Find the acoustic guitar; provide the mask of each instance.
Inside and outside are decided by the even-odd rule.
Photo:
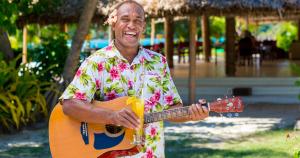
[[[118,126],[102,124],[95,124],[82,122],[65,115],[62,110],[62,105],[58,103],[52,111],[49,122],[49,141],[51,153],[53,158],[113,158],[121,156],[127,156],[136,154],[139,152],[140,146],[132,143],[134,138],[134,130]],[[233,98],[220,99],[214,102],[208,103],[206,105],[210,111],[219,113],[238,112],[242,112],[244,107],[242,101],[238,96]],[[186,116],[190,115],[188,110],[189,106],[186,106],[174,109],[166,110],[161,112],[149,113],[144,113],[144,124],[160,121],[167,119]],[[95,107],[104,108],[116,111],[125,108],[131,108],[131,105],[127,101],[131,98],[126,96],[103,102],[97,101],[93,101],[92,103]]]

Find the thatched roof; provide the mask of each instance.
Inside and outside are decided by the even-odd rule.
[[[148,17],[180,16],[185,15],[200,15],[207,14],[205,15],[238,16],[236,15],[242,16],[249,15],[258,17],[263,16],[269,16],[285,18],[291,16],[296,17],[300,16],[300,0],[135,0],[143,5]],[[54,11],[40,14],[36,14],[24,15],[18,19],[19,24],[32,23],[50,24],[51,23],[68,23],[77,22],[80,14],[83,8],[85,0],[64,0],[62,5]],[[118,2],[122,1],[124,0],[99,0],[96,12],[93,21],[103,22],[103,18],[107,15],[112,7]]]
[[[40,13],[32,13],[27,15],[23,15],[18,18],[17,23],[18,26],[21,27],[25,24],[36,23],[42,24],[43,25],[54,24],[75,23],[79,21],[79,18],[82,11],[84,7],[84,5],[86,1],[84,0],[61,0],[61,5],[55,9],[53,9],[50,11],[48,11]],[[103,15],[96,12],[94,17],[92,21],[95,22],[103,22],[104,20]],[[104,1],[99,1],[98,5],[103,4]]]
[[[282,16],[282,17],[290,15],[300,15],[300,0],[171,0],[173,1],[167,0],[153,0],[150,2],[146,0],[137,0],[144,4],[147,4],[145,8],[147,12],[150,16],[163,16],[170,15],[174,16],[181,15],[190,15],[192,14],[197,15],[201,15],[205,14],[210,15],[234,15],[234,16],[238,15],[267,16]]]

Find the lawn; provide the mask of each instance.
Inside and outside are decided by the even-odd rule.
[[[286,129],[282,130],[277,130],[259,133],[254,135],[242,138],[238,140],[234,140],[227,142],[223,143],[216,148],[202,148],[191,142],[198,141],[191,138],[183,140],[166,141],[166,157],[169,158],[179,157],[182,158],[224,158],[222,157],[231,158],[289,158],[293,157],[295,152],[300,150],[300,131],[296,132],[290,129]]]
[[[204,140],[195,140],[195,138],[189,137],[181,137],[180,133],[175,136],[179,139],[171,140],[166,140],[166,157],[169,158],[224,158],[222,157],[231,158],[293,158],[293,156],[296,151],[300,151],[300,131],[294,131],[290,129],[285,129],[281,130],[277,130],[259,133],[246,137],[237,140],[233,140],[226,142],[221,143],[217,143],[214,148],[205,148],[200,144],[207,143],[211,143]],[[9,150],[4,151],[0,149],[0,158],[20,158],[18,157],[27,158],[49,158],[50,154],[49,150],[48,143],[43,143],[39,145],[19,146],[14,147]],[[45,140],[47,138],[46,129],[42,134]],[[170,136],[166,135],[167,139]],[[175,135],[171,136],[174,138]]]

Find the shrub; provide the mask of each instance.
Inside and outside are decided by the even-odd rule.
[[[20,129],[24,126],[32,123],[36,121],[40,118],[47,117],[48,113],[46,102],[46,100],[43,94],[46,90],[50,90],[52,84],[49,82],[42,82],[37,79],[37,75],[32,73],[23,65],[16,65],[17,61],[20,57],[20,56],[15,59],[7,63],[3,60],[0,61],[0,130],[5,132],[9,132]]]

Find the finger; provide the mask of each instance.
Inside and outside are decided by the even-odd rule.
[[[130,109],[125,109],[125,111],[133,120],[137,120],[135,121],[139,123],[140,119],[131,109]]]
[[[130,128],[134,129],[138,127],[138,125],[136,125],[135,121],[134,123],[134,119],[133,121],[129,115],[128,117],[128,115],[125,111],[120,114],[122,118],[123,122],[125,122],[128,126],[129,124]]]
[[[189,109],[190,113],[190,115],[192,120],[196,117],[194,108],[194,104],[193,103]]]
[[[123,118],[125,118],[133,127],[134,128],[138,128],[139,126],[139,125],[138,121],[133,118],[131,117],[133,116],[131,116],[129,111],[124,110],[124,113],[122,113]]]
[[[197,119],[201,118],[202,114],[203,116],[203,112],[201,106],[202,105],[197,104],[196,106],[195,104],[195,111]]]
[[[127,128],[134,129],[135,128],[130,122],[129,123],[127,119],[122,116],[120,116],[119,119],[120,124],[125,127]]]
[[[209,112],[208,108],[204,106],[202,106],[202,109],[205,114],[208,114]]]

